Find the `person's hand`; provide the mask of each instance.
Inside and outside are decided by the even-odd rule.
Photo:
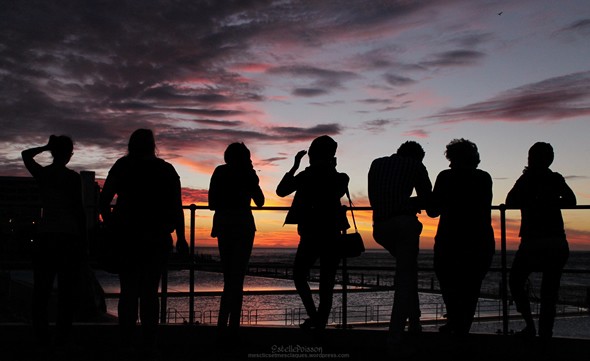
[[[46,146],[47,149],[50,150],[51,150],[53,146],[55,141],[58,138],[54,135],[50,135],[48,142]]]
[[[186,239],[182,238],[183,239],[178,239],[176,243],[176,250],[177,254],[184,256],[188,255],[189,253],[189,247],[187,242]]]
[[[302,159],[307,153],[307,151],[305,150],[301,150],[296,154],[293,168],[299,168]]]

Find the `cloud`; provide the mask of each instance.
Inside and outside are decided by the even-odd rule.
[[[198,204],[203,204],[203,203],[207,204],[208,200],[208,189],[195,189],[191,188],[183,187],[181,191],[182,193],[182,197],[183,205]]]
[[[393,86],[403,86],[410,85],[416,83],[416,81],[408,77],[401,76],[392,74],[385,74],[384,77],[387,83]]]
[[[480,120],[528,121],[545,120],[552,121],[583,116],[590,114],[590,72],[580,72],[552,78],[529,84],[506,91],[488,100],[467,105],[463,107],[448,109],[438,113],[431,117],[449,122]]]
[[[291,94],[298,96],[311,97],[330,93],[332,90],[342,88],[344,82],[356,78],[358,74],[348,71],[338,71],[309,66],[303,65],[298,65],[294,66],[281,66],[268,69],[267,73],[272,75],[285,76],[298,80],[305,79],[309,79],[311,86],[307,87],[296,87]]]
[[[367,130],[371,132],[378,133],[383,131],[387,126],[394,125],[396,124],[396,121],[387,119],[374,119],[376,120],[367,121],[363,123],[362,127]]]
[[[262,159],[257,161],[255,165],[255,167],[260,166],[275,166],[277,161],[278,162],[285,160],[290,158],[286,157],[271,157],[273,158]]]
[[[415,130],[411,130],[403,133],[404,136],[419,138],[424,139],[424,138],[428,138],[429,134],[429,132],[425,130],[421,129],[417,129]]]
[[[429,59],[423,61],[418,65],[425,67],[440,67],[463,66],[469,66],[477,64],[485,55],[484,53],[478,51],[470,50],[455,50],[434,54]]]
[[[578,33],[582,35],[589,35],[590,33],[590,19],[586,18],[587,19],[581,19],[576,21],[561,29],[560,28],[560,32],[571,32]]]

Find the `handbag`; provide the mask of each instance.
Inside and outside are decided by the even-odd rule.
[[[354,215],[353,206],[350,196],[348,188],[347,187],[346,194],[349,201],[350,209],[354,226],[354,233],[347,233],[344,230],[340,237],[341,246],[340,249],[341,256],[344,258],[353,257],[357,257],[361,255],[365,250],[364,243],[361,235],[358,231]]]

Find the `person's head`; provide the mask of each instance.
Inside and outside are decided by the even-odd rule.
[[[251,164],[250,153],[249,149],[245,145],[244,143],[240,143],[236,142],[229,145],[226,149],[224,153],[224,159],[226,164],[239,166]]]
[[[554,159],[554,152],[552,147],[549,143],[541,142],[537,142],[529,149],[528,156],[528,168],[543,169],[549,168],[552,163]]]
[[[154,135],[151,129],[136,129],[130,137],[128,145],[128,155],[134,157],[156,156],[156,148]]]
[[[314,164],[320,162],[326,162],[330,163],[334,160],[337,148],[337,142],[333,139],[327,135],[323,135],[314,139],[311,144],[309,148],[308,153],[310,164]]]
[[[476,145],[470,141],[462,138],[452,140],[446,147],[445,155],[450,163],[450,168],[465,168],[476,169],[480,161],[480,156]]]
[[[401,144],[396,153],[396,154],[400,156],[412,158],[416,160],[421,162],[424,158],[425,154],[424,150],[420,144],[414,141],[407,141]]]
[[[50,138],[49,145],[50,151],[55,161],[59,161],[67,164],[71,158],[73,154],[73,143],[72,139],[68,136],[62,135],[57,136],[51,136]]]

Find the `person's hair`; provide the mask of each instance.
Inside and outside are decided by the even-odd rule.
[[[475,169],[480,162],[480,158],[477,146],[471,141],[462,138],[452,140],[446,147],[445,156],[450,162],[450,168],[470,168]]]
[[[73,143],[72,139],[68,136],[62,135],[57,136],[53,136],[51,140],[50,151],[54,158],[67,158],[71,156],[73,151]]]
[[[549,143],[541,142],[537,142],[529,149],[528,156],[528,167],[532,168],[541,169],[548,168],[552,163],[554,159],[554,154],[553,147]]]
[[[227,165],[237,165],[250,164],[250,152],[243,142],[236,142],[229,145],[226,149],[224,153],[224,159]]]
[[[154,135],[151,129],[136,129],[130,137],[128,145],[128,155],[133,157],[150,156],[156,156],[156,148]]]
[[[332,160],[335,156],[337,148],[337,142],[328,135],[322,135],[322,136],[315,138],[312,142],[309,148],[308,153],[311,162],[313,161]]]
[[[425,151],[420,144],[414,141],[407,141],[400,145],[400,146],[397,150],[396,154],[400,156],[413,158],[419,161],[423,160],[425,155]]]

